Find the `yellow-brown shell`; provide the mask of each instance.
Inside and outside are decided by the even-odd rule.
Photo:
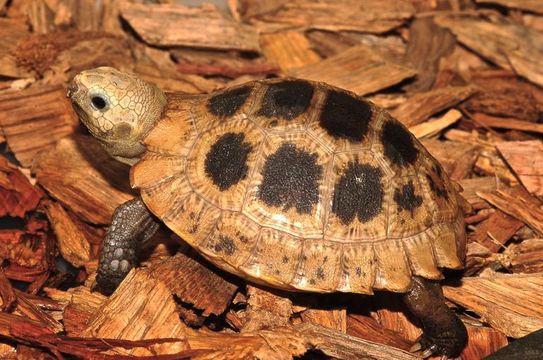
[[[409,288],[413,274],[434,280],[442,278],[441,268],[462,268],[465,250],[465,233],[458,195],[438,163],[406,129],[386,112],[354,94],[320,83],[288,79],[256,81],[206,96],[168,95],[168,105],[161,119],[146,139],[147,152],[132,169],[131,180],[150,210],[178,235],[219,267],[245,278],[277,288],[319,292],[336,291],[371,294],[374,289],[404,292]]]

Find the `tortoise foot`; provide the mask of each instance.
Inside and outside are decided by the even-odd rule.
[[[442,334],[444,333],[433,336],[424,334],[420,337],[410,350],[414,352],[421,350],[421,358],[427,358],[431,356],[441,355],[441,359],[451,359],[459,356],[465,346],[467,339],[467,334]]]
[[[412,289],[403,296],[404,300],[413,314],[419,318],[423,326],[423,334],[411,349],[413,351],[422,350],[421,357],[426,358],[432,355],[441,355],[444,359],[455,358],[459,356],[466,345],[468,340],[467,330],[462,322],[451,309],[449,309],[445,303],[439,284],[419,277],[414,277]]]
[[[138,265],[137,253],[140,248],[142,243],[148,240],[155,233],[159,226],[158,222],[153,217],[140,199],[137,198],[120,205],[114,212],[111,224],[104,239],[96,277],[96,281],[93,285],[92,289],[107,295],[111,294],[116,289],[132,268]]]

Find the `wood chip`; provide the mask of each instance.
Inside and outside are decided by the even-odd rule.
[[[511,270],[516,273],[543,273],[543,239],[530,239],[522,241],[520,244],[512,244],[504,251],[511,259]]]
[[[179,339],[174,342],[159,344],[148,349],[140,348],[129,351],[131,355],[155,355],[168,353],[173,354],[188,348],[184,337],[190,330],[180,321],[172,295],[166,285],[152,276],[144,269],[135,269],[130,272],[114,293],[94,314],[90,319],[86,327],[82,332],[82,336],[115,339],[136,340],[160,338]],[[117,349],[121,354],[126,352],[121,349]]]
[[[310,44],[308,40],[303,33],[294,31],[285,31],[261,35],[260,40],[263,53],[268,60],[280,66],[283,71],[315,63],[321,60],[320,56],[311,49]]]
[[[472,114],[472,119],[476,121],[477,123],[488,127],[497,128],[510,129],[533,132],[539,133],[543,133],[543,124],[533,123],[516,119],[504,118],[497,117],[488,115],[481,113]]]
[[[504,191],[499,190],[492,192],[477,192],[477,195],[484,199],[504,212],[514,217],[528,225],[535,231],[543,236],[543,211],[540,206],[539,201],[528,194],[517,193],[513,194]]]
[[[506,242],[511,239],[516,232],[524,225],[524,223],[500,211],[496,211],[480,224],[474,232],[469,234],[469,240],[477,242],[485,246],[489,251],[497,252],[503,249]]]
[[[392,115],[399,120],[405,125],[410,127],[425,121],[431,116],[439,112],[455,106],[475,93],[476,89],[470,86],[463,86],[461,87],[450,87],[433,90],[423,93],[416,94],[408,99],[405,103],[401,104],[399,107],[392,111]]]
[[[38,152],[50,147],[60,139],[74,132],[78,124],[77,119],[70,102],[66,97],[65,88],[58,86],[36,86],[28,89],[8,92],[0,95],[0,130],[4,135],[10,148],[19,162],[26,167],[30,167],[35,156]]]
[[[371,317],[354,314],[349,314],[347,317],[347,334],[371,341],[387,345],[408,351],[414,343],[405,339],[398,332],[388,329],[381,325]]]
[[[302,320],[305,322],[314,324],[322,326],[326,328],[332,329],[342,333],[347,333],[347,315],[346,308],[341,309],[308,309],[301,313]]]
[[[210,270],[211,265],[201,258],[198,261],[180,252],[174,256],[163,259],[149,265],[150,275],[155,277],[163,282],[172,293],[176,294],[179,299],[186,303],[192,304],[195,308],[203,311],[202,315],[207,317],[211,314],[219,315],[222,314],[230,303],[238,287],[237,285],[227,280],[220,274],[218,269]]]
[[[45,204],[45,211],[57,238],[57,243],[63,258],[74,266],[77,267],[83,266],[85,262],[89,261],[91,258],[89,242],[86,240],[85,235],[72,220],[68,214],[59,203],[48,201]]]
[[[463,278],[461,285],[457,287],[447,286],[443,287],[446,298],[471,310],[481,316],[482,320],[489,323],[492,327],[510,337],[519,338],[533,331],[543,328],[543,299],[540,295],[543,290],[543,273],[530,275],[516,274],[512,275],[498,274],[492,277]]]
[[[459,359],[465,360],[478,359],[482,359],[500,349],[508,344],[508,339],[503,333],[494,329],[487,327],[483,327],[467,326],[468,334],[468,343],[461,355]]]
[[[309,0],[284,1],[278,6],[273,6],[266,9],[253,9],[254,6],[260,7],[259,1],[245,1],[246,16],[243,17],[258,24],[259,32],[271,32],[289,28],[295,28],[300,30],[315,29],[334,31],[351,31],[384,33],[400,25],[414,14],[415,10],[411,2],[404,0],[390,2],[375,0],[360,1],[356,0],[342,0],[336,1],[328,0],[316,2]]]
[[[247,306],[245,310],[238,313],[243,323],[240,329],[243,332],[247,332],[289,325],[290,318],[294,312],[291,300],[287,297],[283,296],[279,293],[275,293],[252,285],[247,285]]]
[[[8,162],[8,160],[0,155],[0,217],[7,216],[23,218],[28,211],[35,209],[43,196],[43,192],[33,186],[25,175],[18,170],[16,166]]]
[[[487,4],[498,4],[506,7],[530,11],[538,13],[543,14],[543,3],[539,0],[475,0],[476,3]]]
[[[450,109],[449,111],[439,118],[415,125],[409,128],[410,132],[414,135],[419,139],[432,136],[437,134],[441,131],[455,123],[460,120],[463,116],[461,112],[455,109]]]
[[[411,83],[406,86],[406,90],[416,92],[427,91],[431,88],[436,78],[441,58],[448,54],[452,53],[456,42],[454,37],[450,31],[435,24],[432,18],[416,18],[411,24],[409,28],[409,39],[405,59],[410,64],[418,71],[418,77]]]
[[[128,167],[110,158],[97,141],[89,136],[75,135],[69,138],[64,138],[52,149],[41,154],[37,159],[32,170],[36,175],[38,182],[55,198],[61,202],[69,209],[86,221],[96,224],[109,224],[112,214],[116,207],[132,198],[128,182]]]
[[[235,21],[226,17],[214,6],[210,4],[205,4],[200,7],[192,7],[170,4],[138,4],[125,2],[121,6],[121,15],[148,44],[158,46],[186,46],[202,48],[229,49],[258,52],[260,50],[257,33],[253,27]]]
[[[512,141],[498,143],[496,146],[498,150],[505,159],[508,164],[513,170],[521,182],[526,188],[531,193],[539,196],[543,196],[543,141]]]
[[[364,45],[360,45],[317,63],[299,68],[293,69],[287,72],[290,76],[325,82],[331,85],[350,90],[360,95],[364,95],[370,93],[389,87],[415,75],[416,71],[404,66],[397,65],[387,61],[368,47]]]
[[[459,41],[474,51],[505,69],[509,69],[543,87],[543,70],[540,65],[540,60],[543,56],[543,38],[539,32],[528,27],[498,18],[493,22],[470,16],[439,16],[434,19],[438,25],[448,28],[456,35]]]

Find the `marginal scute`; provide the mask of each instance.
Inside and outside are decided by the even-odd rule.
[[[365,164],[350,162],[347,168],[335,186],[332,203],[332,212],[338,216],[345,225],[349,224],[356,218],[361,222],[367,222],[376,216],[382,209],[384,193],[383,186],[381,182],[382,172],[380,168]]]
[[[224,191],[246,178],[248,170],[247,160],[249,154],[252,150],[252,145],[246,142],[244,133],[236,133],[230,132],[221,136],[211,147],[206,156],[205,163],[205,173],[220,190]]]
[[[319,200],[319,182],[322,176],[322,166],[317,163],[317,154],[308,152],[299,148],[294,143],[285,143],[273,154],[267,158],[262,171],[263,180],[259,190],[259,199],[269,206],[288,210],[294,207],[298,213],[305,214],[310,213]]]
[[[308,109],[314,93],[314,89],[313,85],[306,81],[300,80],[286,80],[279,82],[270,84],[263,97],[260,108],[255,114],[269,118],[276,117],[288,120],[291,120],[299,116]]]
[[[327,94],[320,117],[320,126],[328,132],[331,136],[348,139],[354,142],[361,142],[368,132],[372,114],[371,106],[367,102],[357,98],[349,93],[341,91],[331,90]]]
[[[357,243],[343,244],[342,265],[342,275],[338,289],[339,291],[368,294],[373,294],[373,287],[375,279],[375,256],[372,243],[368,242],[361,242]]]
[[[384,155],[394,164],[400,166],[404,166],[411,165],[415,163],[419,154],[417,149],[415,146],[414,136],[397,121],[389,120],[384,124],[381,135],[381,139],[384,151]]]
[[[210,97],[207,104],[210,113],[216,116],[223,117],[229,117],[233,115],[241,108],[248,98],[251,93],[252,87],[247,85],[224,91]]]
[[[403,240],[386,239],[386,241],[374,243],[374,247],[376,256],[376,277],[374,287],[376,289],[385,289],[396,292],[403,292],[407,291],[411,283],[412,276],[405,251],[402,244]]]

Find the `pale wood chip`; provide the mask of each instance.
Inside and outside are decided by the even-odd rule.
[[[527,239],[518,244],[512,244],[503,252],[510,257],[511,266],[511,270],[516,273],[543,273],[543,239]]]
[[[175,255],[175,256],[160,260],[149,265],[151,275],[162,281],[172,293],[176,294],[183,302],[191,304],[198,309],[203,310],[202,316],[208,316],[211,314],[219,315],[224,312],[234,296],[238,286],[227,280],[216,272],[219,270],[212,271],[201,257],[198,261],[180,252]]]
[[[347,333],[347,308],[340,308],[338,309],[308,309],[301,313],[302,320],[305,322],[318,325],[341,332],[342,333]]]
[[[409,129],[418,139],[432,136],[437,134],[441,131],[455,123],[460,120],[463,116],[461,112],[455,109],[450,109],[449,111],[439,118],[415,125],[409,128]]]
[[[132,270],[110,298],[104,302],[102,306],[97,309],[80,335],[86,337],[96,337],[114,339],[137,340],[162,338],[177,339],[177,341],[154,345],[151,349],[139,348],[129,351],[119,348],[118,353],[124,354],[141,355],[173,354],[189,348],[185,336],[192,331],[181,322],[171,293],[164,283],[151,276],[147,270],[141,268]]]
[[[543,85],[543,69],[539,61],[543,56],[543,36],[536,30],[516,23],[510,22],[503,18],[499,18],[491,21],[468,15],[465,16],[439,16],[435,18],[436,23],[451,30],[457,37],[459,41],[474,51],[505,69],[510,69],[529,80],[539,85]]]
[[[477,195],[506,213],[525,223],[541,235],[543,235],[543,211],[540,202],[528,194],[524,194],[517,192],[513,194],[504,191],[499,190],[492,192],[477,192]]]
[[[245,1],[246,14],[244,18],[256,23],[260,32],[270,32],[288,29],[304,30],[309,29],[319,29],[333,31],[351,31],[383,33],[397,27],[414,14],[415,10],[411,2],[404,0],[393,1],[365,0],[326,0],[317,2],[310,0],[297,0],[285,2],[274,2],[264,8],[259,5],[260,1]],[[251,9],[256,5],[259,9]]]
[[[532,141],[515,141],[498,143],[496,146],[498,150],[529,192],[539,196],[543,196],[543,142],[538,140]]]
[[[462,86],[460,87],[449,87],[441,88],[422,93],[415,94],[406,101],[391,112],[394,117],[399,120],[405,125],[409,127],[423,122],[433,115],[446,109],[453,107],[469,97],[477,91],[473,86]]]
[[[112,214],[116,207],[133,197],[128,183],[129,175],[129,168],[125,165],[113,160],[105,151],[96,140],[89,136],[75,135],[59,141],[55,147],[46,152],[40,154],[33,166],[33,171],[36,175],[39,184],[45,188],[52,196],[61,202],[69,209],[86,221],[96,224],[109,224]]]
[[[263,53],[269,61],[277,64],[281,69],[285,71],[289,69],[295,68],[315,63],[321,60],[320,56],[312,50],[309,41],[302,32],[290,31],[279,32],[261,35],[260,40]]]
[[[507,7],[517,9],[530,11],[538,13],[543,14],[543,2],[540,0],[475,0],[476,3],[485,4],[498,4]]]
[[[505,118],[493,116],[481,113],[475,113],[471,115],[473,120],[482,125],[493,128],[499,128],[532,132],[541,133],[543,134],[543,124],[535,123],[530,122],[516,119],[509,118]]]
[[[247,51],[260,51],[256,30],[251,26],[237,22],[226,17],[214,6],[210,4],[205,4],[199,7],[193,7],[171,4],[140,4],[124,2],[121,6],[121,15],[148,44],[158,46],[187,46],[203,48],[232,49]]]
[[[64,208],[58,202],[47,201],[45,204],[45,210],[50,223],[55,233],[57,240],[57,244],[63,258],[74,266],[78,268],[91,259],[90,249],[90,245],[85,236],[85,235],[72,220]]]
[[[323,82],[352,91],[360,95],[364,95],[370,93],[389,87],[415,75],[417,73],[413,69],[387,61],[370,48],[364,45],[359,45],[317,63],[294,69],[287,72],[290,76]]]
[[[0,94],[0,128],[16,158],[25,167],[30,167],[35,156],[39,151],[49,148],[62,138],[74,132],[78,124],[76,115],[72,108],[70,101],[66,97],[66,92],[64,88],[59,86],[36,86],[28,89],[8,92]]]
[[[450,300],[465,307],[481,316],[484,321],[489,323],[491,327],[511,337],[518,338],[536,330],[543,328],[543,298],[541,294],[543,290],[543,273],[530,275],[518,274],[511,275],[497,274],[493,277],[467,277],[463,278],[460,286],[443,286],[444,295]]]

